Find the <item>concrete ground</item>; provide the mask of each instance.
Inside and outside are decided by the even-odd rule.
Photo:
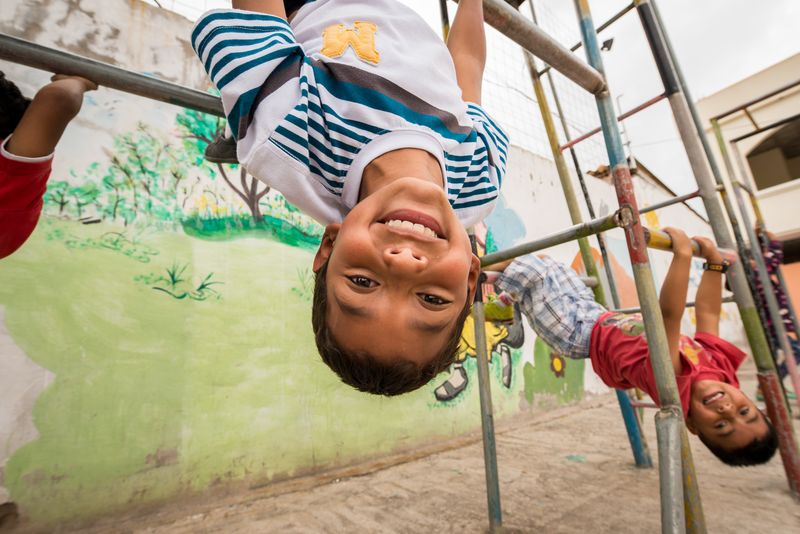
[[[329,478],[327,483],[313,486],[308,483],[286,487],[283,494],[260,490],[210,502],[167,506],[149,515],[107,518],[89,530],[96,532],[187,533],[210,532],[252,533],[361,532],[399,533],[436,532],[484,532],[488,527],[482,444],[474,442],[351,478]],[[614,396],[609,393],[574,406],[498,424],[497,442],[504,524],[511,532],[580,533],[659,533],[658,469],[638,469],[634,466]],[[800,504],[790,497],[779,457],[764,467],[732,468],[722,465],[695,438],[691,438],[709,533],[800,533]],[[652,411],[647,414],[645,429],[649,444],[656,449]],[[750,394],[756,389],[751,371],[744,371],[743,389]]]

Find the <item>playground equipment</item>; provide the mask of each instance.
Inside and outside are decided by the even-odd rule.
[[[735,248],[720,204],[715,195],[719,192],[733,229],[736,249],[743,259],[751,252],[757,263],[753,270],[746,261],[735,262],[730,276],[735,298],[759,372],[758,376],[770,416],[779,434],[780,450],[790,489],[796,496],[800,495],[800,457],[772,355],[746,275],[765,277],[763,260],[758,262],[760,251],[748,251],[734,211],[653,1],[635,0],[598,28],[594,26],[587,0],[575,0],[583,42],[567,49],[519,12],[519,1],[484,0],[486,22],[524,48],[535,90],[574,226],[528,243],[482,257],[483,266],[577,239],[587,273],[595,285],[595,298],[607,305],[587,239],[597,235],[607,271],[613,308],[619,308],[619,301],[601,233],[618,227],[624,230],[645,326],[652,364],[662,405],[656,416],[663,532],[705,532],[705,523],[661,314],[646,247],[669,248],[669,235],[642,227],[634,189],[617,122],[666,98],[672,109],[698,184],[698,191],[649,207],[648,211],[699,197],[703,200],[718,244],[727,249]],[[106,87],[223,117],[221,102],[216,97],[178,85],[103,63],[0,34],[0,58],[43,70],[83,76]],[[605,79],[597,34],[634,9],[638,12],[665,87],[663,93],[617,117]],[[474,309],[490,529],[497,532],[503,524],[485,338],[482,296],[478,290]],[[565,121],[566,142],[560,143],[540,79],[547,73],[557,109],[561,108],[550,73],[553,68],[595,97],[601,126],[572,140]],[[602,130],[620,209],[606,217],[596,217],[583,180],[574,146]],[[637,466],[652,465],[633,408],[627,394],[617,393]],[[583,223],[563,153],[570,150],[591,219]],[[717,134],[730,174],[734,175],[721,135]],[[444,33],[448,28],[445,0],[440,0]],[[584,62],[571,52],[583,46],[589,63]],[[740,208],[744,206],[740,191],[747,190],[740,182],[735,190]],[[752,225],[744,219],[753,246]],[[535,57],[548,64],[539,71]],[[774,303],[765,303],[774,312]]]

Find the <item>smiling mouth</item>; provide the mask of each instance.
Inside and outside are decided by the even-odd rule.
[[[718,391],[716,392],[708,395],[704,397],[703,397],[702,401],[703,405],[708,405],[720,399],[725,395],[722,391]]]
[[[398,210],[387,215],[378,221],[391,228],[412,232],[428,238],[445,238],[442,229],[438,222],[432,217],[423,213],[412,210]]]

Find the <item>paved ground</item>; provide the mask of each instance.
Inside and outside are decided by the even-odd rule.
[[[266,495],[262,489],[217,501],[166,507],[151,515],[108,519],[95,525],[94,532],[191,533],[206,532],[258,533],[263,532],[299,533],[310,532],[352,533],[483,532],[487,526],[482,447],[479,441],[356,477],[333,479],[328,483],[277,495]],[[613,395],[607,395],[532,418],[501,423],[498,434],[498,455],[505,526],[512,532],[576,533],[654,533],[660,531],[657,469],[635,469]],[[789,495],[779,459],[759,468],[734,469],[722,465],[693,437],[693,446],[709,533],[800,533],[800,506]],[[650,444],[656,444],[651,411],[645,428]],[[744,389],[752,393],[755,383],[745,375]]]

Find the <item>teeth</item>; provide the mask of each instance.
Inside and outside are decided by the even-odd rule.
[[[412,231],[428,237],[436,238],[438,237],[435,231],[419,223],[412,223],[411,221],[393,220],[385,221],[386,226]]]

